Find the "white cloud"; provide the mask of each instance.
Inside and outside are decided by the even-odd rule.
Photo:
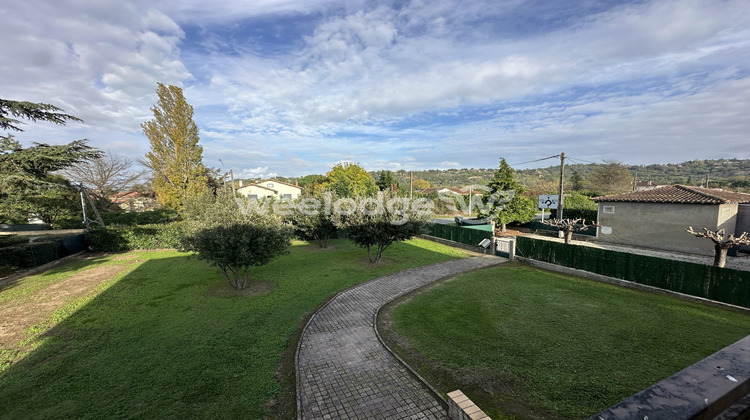
[[[277,176],[277,173],[270,171],[267,166],[265,167],[245,168],[241,170],[241,178],[269,178]]]
[[[324,172],[340,159],[361,162],[373,169],[475,166],[495,167],[499,155],[525,160],[565,150],[582,158],[618,157],[622,160],[658,161],[686,155],[688,159],[726,151],[743,154],[742,134],[750,131],[747,77],[750,70],[750,7],[744,0],[658,0],[620,4],[592,1],[571,6],[563,2],[492,1],[416,0],[405,2],[367,2],[268,0],[239,4],[229,0],[207,2],[174,0],[123,2],[39,1],[7,0],[0,8],[0,37],[13,41],[0,44],[0,55],[14,59],[0,62],[0,90],[2,97],[54,103],[87,122],[63,128],[31,123],[22,140],[45,138],[58,142],[89,136],[94,145],[142,155],[148,147],[138,124],[149,117],[157,81],[184,86],[187,99],[195,107],[207,164],[262,174]],[[305,23],[297,33],[291,24],[272,42],[255,33],[301,17]],[[707,140],[716,147],[704,151]]]
[[[0,62],[0,73],[4,75],[2,85],[3,97],[38,102],[52,103],[83,119],[87,129],[99,134],[116,131],[140,131],[139,124],[148,114],[148,109],[155,101],[156,81],[178,84],[191,76],[179,59],[179,44],[183,34],[180,28],[166,15],[154,9],[142,8],[130,3],[105,4],[85,2],[26,2],[13,0],[4,3],[0,16],[8,17],[0,27],[0,38],[13,41],[0,43],[0,56],[14,58]],[[30,126],[30,136],[45,133],[45,129]],[[111,139],[100,137],[91,141],[107,141]],[[69,139],[54,139],[61,142]],[[27,136],[20,134],[22,140]]]

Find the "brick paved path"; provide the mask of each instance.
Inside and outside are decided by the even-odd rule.
[[[341,293],[315,314],[301,336],[297,359],[298,419],[447,419],[447,413],[441,402],[382,346],[375,333],[374,316],[380,307],[400,296],[429,283],[470,270],[487,267],[507,260],[501,258],[484,256],[450,261],[404,271],[370,281]]]

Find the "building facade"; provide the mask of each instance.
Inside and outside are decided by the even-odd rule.
[[[742,204],[750,203],[750,195],[725,191],[676,185],[649,190],[599,197],[594,199],[598,204],[598,227],[597,236],[601,241],[681,252],[709,255],[714,255],[714,243],[704,238],[698,238],[685,231],[690,225],[698,232],[704,228],[712,230],[724,229],[726,233],[738,235],[743,232],[737,232],[740,210],[746,211],[750,208]]]

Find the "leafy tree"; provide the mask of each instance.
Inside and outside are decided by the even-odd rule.
[[[340,164],[333,167],[331,171],[327,173],[327,181],[320,185],[326,190],[335,192],[338,196],[343,197],[373,196],[377,193],[378,188],[372,176],[360,166],[353,164]]]
[[[577,192],[573,192],[565,195],[565,205],[564,212],[567,217],[571,219],[582,218],[584,219],[595,220],[597,215],[598,207],[596,203],[587,196]]]
[[[41,220],[45,223],[59,227],[58,222],[67,217],[81,216],[81,209],[79,191],[64,178],[58,175],[50,175],[44,180],[47,182],[39,187],[37,194],[26,197],[29,204],[29,215],[33,218],[37,218]],[[82,223],[81,217],[77,222]],[[80,223],[77,227],[83,227]]]
[[[387,189],[394,191],[399,189],[399,183],[395,178],[393,172],[386,170],[382,170],[378,172],[378,179],[376,183],[380,191],[383,191]]]
[[[583,179],[579,173],[579,172],[574,170],[572,173],[570,180],[571,185],[570,189],[575,191],[579,191],[583,189]],[[566,202],[566,206],[567,208],[567,204]]]
[[[141,125],[144,135],[150,140],[151,150],[146,156],[146,164],[153,172],[153,188],[158,200],[167,208],[181,209],[187,197],[200,195],[207,189],[208,173],[202,162],[202,146],[198,145],[199,139],[198,127],[193,120],[193,107],[186,102],[181,88],[172,85],[166,86],[159,82],[156,92],[158,96],[157,105],[151,108],[155,118]]]
[[[507,163],[504,158],[500,158],[499,168],[494,173],[492,178],[488,184],[489,190],[483,194],[483,201],[490,204],[489,208],[480,212],[479,216],[483,218],[491,218],[501,226],[501,231],[505,232],[507,223],[517,222],[524,223],[532,220],[536,212],[536,204],[531,198],[521,195],[524,191],[523,187],[514,179],[514,171]]]
[[[311,184],[318,184],[322,183],[326,180],[326,176],[322,175],[314,174],[310,174],[312,175],[307,175],[298,179],[299,186],[303,188]]]
[[[197,252],[198,258],[207,260],[209,264],[219,267],[231,287],[236,290],[242,290],[247,286],[249,267],[265,265],[278,256],[285,254],[290,243],[292,230],[282,224],[280,219],[271,215],[263,215],[256,213],[243,213],[231,193],[220,189],[215,196],[206,190],[202,195],[187,197],[182,215],[186,219],[181,242],[183,250]]]
[[[303,239],[307,240],[311,239],[315,240],[320,248],[327,248],[328,242],[331,237],[336,234],[337,229],[330,215],[321,209],[319,205],[325,200],[320,192],[316,195],[304,194],[296,200],[296,204],[287,217],[287,219],[295,228],[297,235]],[[336,196],[332,193],[329,199],[332,202],[336,200]]]
[[[590,173],[587,178],[593,189],[609,193],[615,193],[631,191],[632,187],[633,178],[630,172],[626,166],[619,162],[609,160]]]
[[[199,230],[189,239],[190,249],[197,252],[199,258],[207,260],[210,264],[219,267],[231,287],[236,290],[241,290],[246,287],[248,279],[248,271],[251,266],[259,266],[267,264],[276,257],[286,253],[291,235],[288,230],[279,229],[267,226],[261,226],[250,224],[233,224],[228,226],[218,226]]]
[[[101,156],[101,152],[88,146],[86,140],[78,140],[65,145],[56,145],[38,144],[24,149],[8,135],[2,145],[0,152],[0,219],[4,222],[25,223],[29,216],[38,217],[50,224],[63,213],[69,213],[79,203],[75,196],[75,189],[63,178],[52,173],[64,169],[88,159],[94,159]]]
[[[316,190],[320,190],[320,185],[326,182],[327,177],[323,175],[312,174],[314,175],[308,175],[298,179],[299,186],[303,188],[303,193],[310,195],[315,194]]]
[[[0,129],[6,130],[23,131],[19,125],[24,122],[8,116],[23,118],[34,122],[41,121],[51,122],[56,124],[63,125],[68,121],[77,121],[82,122],[79,118],[63,113],[63,110],[55,106],[48,104],[23,101],[13,101],[0,98]]]
[[[423,179],[417,179],[413,181],[412,186],[415,191],[422,190],[426,189],[431,187],[430,183],[427,181]]]
[[[132,171],[133,162],[127,158],[109,153],[105,156],[80,162],[62,171],[62,174],[68,179],[77,183],[81,183],[99,199],[105,199],[110,195],[122,191],[128,190],[142,179],[146,173],[145,171]]]
[[[342,231],[345,236],[359,246],[365,248],[370,262],[375,263],[380,261],[385,250],[395,242],[403,241],[426,232],[428,220],[431,216],[431,211],[419,211],[405,198],[397,198],[394,193],[387,191],[379,193],[378,199],[362,197],[348,200],[348,205],[340,207],[344,212],[335,212],[331,215],[335,225]]]
[[[736,181],[732,181],[729,185],[730,187],[739,190],[743,190],[750,189],[750,180],[734,180]]]

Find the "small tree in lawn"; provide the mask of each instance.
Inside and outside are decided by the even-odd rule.
[[[693,230],[692,226],[685,230],[689,233],[697,237],[701,237],[711,239],[715,245],[715,249],[714,266],[719,267],[725,267],[728,250],[734,246],[743,245],[750,245],[750,237],[747,232],[743,232],[738,238],[731,234],[727,237],[725,234],[725,229],[720,229],[717,231],[713,231],[703,227],[703,232],[697,232]]]
[[[207,260],[209,264],[219,267],[231,287],[236,290],[241,290],[246,287],[248,279],[248,271],[251,266],[259,266],[267,264],[274,258],[287,252],[291,236],[291,231],[284,228],[243,223],[237,223],[227,226],[217,226],[200,230],[189,238],[190,248],[197,252],[199,258]]]
[[[321,193],[313,196],[305,195],[298,200],[288,216],[287,219],[294,227],[298,235],[304,239],[314,239],[320,248],[327,248],[329,239],[335,234],[337,229],[332,220],[330,215],[320,209],[319,204],[321,201]],[[331,194],[329,200],[335,201],[335,194]]]
[[[230,192],[219,190],[216,197],[207,192],[200,196],[188,198],[185,202],[185,206],[182,215],[185,220],[182,242],[183,250],[196,252],[198,258],[207,260],[209,264],[219,267],[230,286],[236,290],[243,290],[247,284],[249,267],[267,264],[276,257],[286,253],[292,234],[292,229],[282,224],[280,219],[272,215],[253,213],[243,213]]]
[[[489,190],[483,194],[483,200],[491,205],[488,209],[480,211],[479,218],[491,218],[500,226],[502,232],[506,232],[506,224],[514,222],[519,222],[524,223],[532,220],[536,213],[536,206],[532,199],[522,195],[524,189],[514,178],[514,171],[506,162],[504,158],[500,158],[500,164],[488,185]]]
[[[395,242],[403,241],[426,232],[427,223],[431,215],[431,209],[427,203],[433,204],[426,199],[422,199],[418,206],[414,205],[406,198],[398,198],[394,193],[385,191],[378,194],[378,199],[368,198],[349,199],[345,201],[346,205],[341,205],[338,212],[334,211],[331,215],[335,225],[343,232],[345,236],[359,246],[366,248],[370,263],[376,263],[380,261],[385,250]]]
[[[565,244],[569,244],[572,239],[573,232],[578,232],[586,230],[592,227],[597,227],[601,225],[591,222],[593,223],[586,224],[586,220],[581,218],[574,219],[552,219],[543,221],[544,224],[559,228],[560,230],[564,232],[564,238]]]

